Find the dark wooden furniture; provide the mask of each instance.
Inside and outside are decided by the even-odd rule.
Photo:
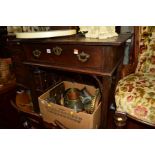
[[[55,71],[59,76],[64,76],[69,73],[76,77],[79,75],[89,76],[86,81],[92,80],[90,77],[95,80],[102,93],[102,128],[107,128],[107,115],[110,102],[109,98],[111,94],[111,88],[114,87],[114,80],[117,75],[123,59],[126,40],[132,36],[128,35],[121,35],[112,38],[99,40],[100,39],[91,39],[76,35],[75,36],[54,38],[48,39],[14,39],[8,40],[8,49],[11,53],[14,66],[14,70],[16,75],[17,81],[17,85],[30,89],[33,103],[34,111],[39,114],[38,96],[44,92],[49,86],[56,84],[60,80],[58,76],[55,75]]]
[[[16,90],[16,86],[15,81],[0,86],[0,128],[18,128],[19,124],[19,116],[17,112],[10,104],[10,100],[13,100],[15,96]]]

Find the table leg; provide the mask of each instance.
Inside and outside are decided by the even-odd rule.
[[[107,121],[108,117],[107,119],[109,104],[110,100],[109,100],[111,89],[112,81],[112,77],[107,76],[103,76],[101,81],[96,75],[92,75],[92,76],[97,82],[99,86],[101,93],[102,98],[101,113],[101,128],[107,128]]]
[[[102,107],[101,111],[102,119],[101,118],[102,122],[102,128],[107,128],[107,121],[108,117],[106,116],[108,116],[108,112],[109,106],[110,102],[109,104],[110,98],[111,87],[112,81],[112,77],[103,77],[102,80],[103,91],[102,96]]]

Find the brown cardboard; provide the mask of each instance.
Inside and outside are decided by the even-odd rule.
[[[82,89],[85,85],[86,87],[92,95],[95,93],[96,88],[92,86],[77,83],[67,82],[69,81],[65,81],[57,85],[43,94],[39,97],[39,103],[40,109],[42,116],[43,120],[48,123],[53,123],[53,125],[56,119],[58,121],[68,128],[75,129],[82,129],[99,128],[100,126],[101,108],[101,103],[98,104],[93,113],[94,114],[89,114],[85,112],[76,112],[72,109],[56,104],[51,103],[47,103],[45,100],[49,95],[50,91],[53,90],[61,84],[63,83],[65,87],[65,89],[71,88],[72,87]],[[95,102],[99,102],[99,97],[98,100]]]

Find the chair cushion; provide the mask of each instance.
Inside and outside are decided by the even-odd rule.
[[[152,74],[134,73],[136,74],[131,74],[128,76],[127,76],[119,81],[116,89],[115,94],[116,107],[117,107],[116,111],[123,112],[124,112],[143,121],[145,121],[149,123],[155,124],[155,76]]]

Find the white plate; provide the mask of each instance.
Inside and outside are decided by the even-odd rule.
[[[33,32],[24,32],[16,33],[16,38],[47,38],[54,37],[65,36],[72,35],[76,34],[76,30],[74,29],[70,30],[57,30],[47,31]]]

